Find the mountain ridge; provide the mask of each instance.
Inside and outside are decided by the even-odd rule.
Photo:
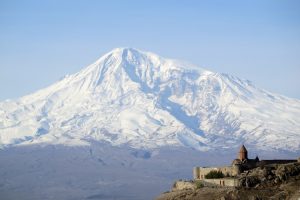
[[[137,148],[157,148],[168,145],[187,146],[203,151],[211,150],[217,148],[228,148],[232,146],[237,146],[244,142],[259,149],[271,149],[294,151],[299,151],[300,142],[300,101],[265,91],[256,87],[250,82],[230,75],[211,72],[182,62],[170,59],[165,59],[155,54],[131,48],[117,48],[103,56],[94,63],[74,74],[68,76],[48,87],[15,100],[0,102],[0,143],[3,147],[13,145],[42,143],[78,145],[88,145],[90,139],[106,141],[114,145],[128,144]],[[288,141],[284,145],[281,141]]]

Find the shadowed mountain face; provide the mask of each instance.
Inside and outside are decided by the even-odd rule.
[[[0,145],[5,146],[20,144],[66,144],[72,146],[88,145],[90,140],[105,141],[115,146],[127,144],[135,148],[159,148],[165,146],[185,146],[204,151],[215,149],[225,149],[239,146],[243,141],[257,149],[266,150],[274,149],[278,150],[299,151],[300,142],[300,101],[267,92],[257,88],[248,81],[242,80],[228,75],[215,73],[181,62],[160,57],[154,54],[129,48],[118,48],[106,54],[94,63],[75,74],[66,76],[58,82],[33,94],[14,100],[10,100],[0,103]]]

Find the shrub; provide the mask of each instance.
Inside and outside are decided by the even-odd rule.
[[[224,175],[221,171],[214,170],[210,171],[207,175],[206,173],[205,177],[207,179],[222,178],[224,177]]]
[[[200,181],[196,181],[195,184],[197,189],[204,187],[204,184]]]

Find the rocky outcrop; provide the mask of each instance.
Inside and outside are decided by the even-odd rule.
[[[249,188],[253,187],[258,188],[262,188],[283,183],[296,176],[300,175],[300,163],[291,163],[289,164],[284,164],[278,165],[278,164],[263,166],[265,167],[259,167],[252,170],[248,172],[241,174],[239,178],[241,188],[242,187]]]
[[[158,197],[157,200],[194,200],[201,199],[236,200],[242,199],[247,200],[267,200],[271,199],[278,200],[286,200],[284,199],[296,200],[300,199],[300,164],[298,161],[297,163],[270,165],[262,167],[256,168],[247,172],[243,173],[238,177],[237,177],[240,182],[240,186],[235,188],[228,188],[212,186],[210,187],[202,187],[200,188],[196,186],[196,182],[188,181],[181,183],[177,186],[177,181],[174,185],[177,189],[163,194]],[[195,189],[186,189],[190,183],[195,185]],[[183,188],[183,190],[179,190],[179,188]]]
[[[196,189],[196,184],[194,182],[190,181],[177,181],[173,184],[172,191],[185,190],[192,190]]]

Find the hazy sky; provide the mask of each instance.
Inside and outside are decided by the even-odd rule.
[[[185,60],[213,71],[227,73],[250,80],[259,87],[266,89],[273,92],[300,99],[300,1],[282,0],[233,1],[223,0],[218,1],[166,0],[120,0],[94,1],[90,0],[50,1],[43,0],[29,1],[0,0],[0,100],[19,97],[28,94],[51,84],[66,74],[71,74],[92,63],[103,54],[117,47],[133,47],[143,50],[154,52],[162,56]]]

